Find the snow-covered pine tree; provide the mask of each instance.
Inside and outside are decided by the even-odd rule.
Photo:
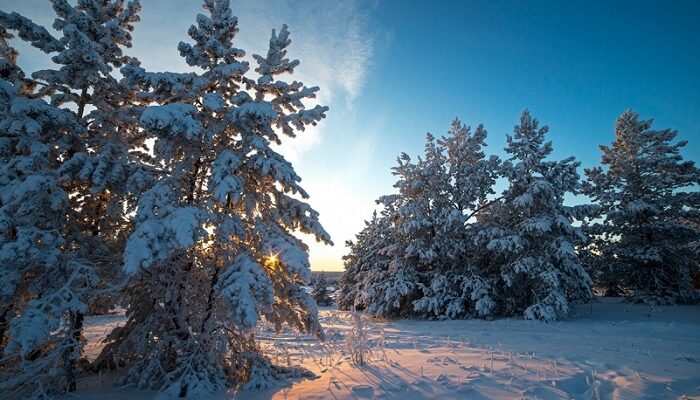
[[[391,261],[385,249],[394,242],[395,229],[391,221],[391,212],[385,208],[379,216],[375,210],[371,219],[365,222],[365,227],[356,236],[355,241],[347,241],[346,245],[349,249],[349,253],[343,257],[345,269],[339,281],[337,304],[340,310],[364,310],[375,296],[376,289],[375,284],[381,284]]]
[[[398,315],[410,315],[414,313],[413,302],[421,297],[432,276],[449,263],[449,254],[453,248],[452,234],[455,221],[459,223],[458,217],[448,205],[449,185],[444,155],[432,134],[427,134],[424,155],[413,162],[407,154],[402,154],[393,173],[399,178],[394,186],[398,189],[398,196],[389,196],[381,199],[385,207],[395,210],[394,224],[396,231],[395,242],[385,250],[392,259],[383,290],[384,298],[378,300],[385,304],[378,309],[388,309],[395,308]]]
[[[318,213],[298,197],[308,198],[292,165],[270,147],[272,143],[281,144],[280,134],[292,137],[323,118],[327,107],[306,108],[304,102],[314,97],[318,88],[279,79],[300,64],[285,57],[290,35],[286,26],[271,35],[267,56],[255,55],[257,79],[248,79],[249,64],[243,60],[244,52],[231,44],[238,29],[227,0],[204,0],[207,15],[200,14],[188,33],[194,43],[179,43],[180,53],[197,72],[184,74],[150,73],[132,64],[121,69],[125,82],[144,90],[141,100],[146,107],[139,120],[149,135],[155,138],[154,156],[166,172],[156,185],[140,197],[135,218],[136,226],[126,245],[125,268],[130,276],[127,293],[131,305],[126,325],[112,333],[98,363],[129,366],[126,382],[180,396],[201,396],[230,386],[259,387],[267,385],[274,375],[289,371],[271,365],[257,350],[253,332],[261,316],[279,328],[285,323],[305,332],[321,335],[316,304],[301,286],[311,278],[306,246],[292,234],[295,230],[308,233],[329,244],[331,239],[318,222]]]
[[[52,56],[55,68],[33,72],[30,79],[23,75],[21,81],[32,90],[32,96],[50,100],[52,106],[66,106],[82,129],[66,130],[60,140],[55,157],[61,160],[59,184],[70,196],[64,219],[64,249],[86,266],[90,264],[89,272],[96,274],[87,280],[93,287],[86,286],[81,294],[88,297],[75,299],[87,303],[95,311],[103,311],[113,306],[114,286],[118,279],[126,235],[131,227],[126,213],[133,210],[134,203],[129,203],[127,186],[131,186],[131,192],[141,192],[148,180],[143,163],[148,157],[144,147],[144,137],[136,125],[138,117],[128,106],[136,93],[128,93],[112,75],[114,69],[136,61],[122,54],[122,48],[130,46],[130,34],[140,8],[138,1],[118,1],[81,0],[75,6],[64,0],[52,0],[51,4],[57,17],[52,27],[61,35],[55,38],[44,29],[19,14],[0,12],[0,24],[4,30],[16,31],[22,39]],[[68,315],[77,346],[72,361],[73,365],[80,354],[80,340],[85,310],[80,309]],[[69,372],[68,391],[75,388],[74,372]]]
[[[0,358],[0,392],[9,397],[45,398],[60,392],[75,390],[75,364],[82,348],[78,317],[87,310],[88,291],[97,283],[93,267],[73,251],[65,235],[68,230],[65,217],[69,210],[69,195],[59,183],[59,170],[66,137],[83,129],[72,113],[48,104],[33,92],[34,86],[16,64],[17,52],[5,41],[12,37],[4,28],[16,30],[20,36],[46,51],[55,51],[58,46],[45,29],[18,15],[1,13],[0,18],[0,47],[2,76],[0,80],[0,266]]]
[[[337,291],[337,298],[336,302],[339,310],[355,310],[355,301],[358,291],[358,282],[361,278],[361,272],[360,267],[364,265],[360,263],[360,260],[364,247],[357,244],[361,238],[367,237],[368,227],[371,221],[365,221],[365,228],[355,235],[355,241],[351,240],[346,240],[345,245],[349,250],[347,254],[343,255],[344,270],[339,279]],[[376,218],[376,211],[373,216]]]
[[[445,206],[448,182],[444,162],[444,157],[432,135],[428,134],[426,138],[425,154],[415,162],[405,153],[397,158],[397,164],[393,169],[393,174],[399,178],[394,186],[398,189],[398,194],[381,197],[378,202],[383,205],[383,218],[392,221],[388,228],[394,231],[384,236],[392,238],[381,250],[382,256],[387,256],[389,261],[385,269],[383,264],[366,266],[363,286],[359,292],[358,303],[363,305],[365,312],[379,316],[408,316],[414,314],[413,302],[420,297],[430,273],[440,265],[442,232],[447,229],[443,224],[445,220],[443,213],[449,211]]]
[[[489,315],[493,308],[489,285],[475,268],[474,219],[481,209],[491,204],[488,200],[498,172],[499,160],[494,156],[487,158],[484,153],[486,130],[480,125],[473,133],[469,127],[455,119],[447,136],[436,142],[431,134],[427,136],[424,156],[414,163],[405,153],[400,157],[393,173],[399,177],[395,185],[400,193],[382,197],[379,201],[384,207],[379,218],[375,215],[354,242],[349,242],[350,252],[345,258],[346,270],[341,278],[339,290],[339,308],[344,309],[362,309],[372,315],[389,316],[417,316],[431,318],[458,318],[470,315]]]
[[[674,142],[678,131],[652,129],[652,120],[639,120],[638,113],[628,110],[616,120],[615,139],[610,146],[601,146],[603,167],[597,167],[585,170],[588,180],[584,187],[586,193],[599,204],[601,217],[588,226],[592,239],[589,256],[593,259],[592,268],[599,284],[610,292],[629,294],[634,301],[667,304],[689,302],[697,299],[690,276],[691,269],[697,269],[698,253],[697,243],[700,239],[699,220],[700,193],[694,190],[700,182],[700,171],[692,161],[684,161],[680,152],[687,141]]]
[[[100,286],[91,304],[92,311],[105,311],[113,306],[115,293],[108,289],[120,280],[121,256],[131,225],[127,215],[134,212],[135,201],[130,201],[130,195],[143,192],[152,180],[144,163],[149,161],[144,134],[138,127],[138,108],[132,107],[137,93],[121,84],[113,75],[114,70],[128,64],[139,64],[135,59],[123,54],[124,48],[131,47],[131,32],[135,22],[139,21],[139,0],[119,1],[82,0],[74,6],[63,0],[53,0],[52,4],[57,17],[53,25],[62,35],[60,40],[64,47],[53,59],[59,68],[38,71],[31,76],[47,84],[41,91],[51,96],[53,105],[73,105],[78,120],[85,128],[84,133],[75,137],[61,170],[64,184],[70,192],[74,234],[82,252],[96,265],[100,278]]]
[[[129,191],[140,193],[150,180],[144,179],[144,162],[148,158],[143,135],[137,128],[138,116],[130,106],[136,94],[128,92],[112,74],[115,68],[139,62],[122,54],[123,48],[132,46],[130,32],[138,18],[139,4],[137,0],[127,2],[123,0],[113,1],[85,0],[73,5],[63,0],[52,0],[52,7],[57,17],[52,27],[62,34],[57,40],[49,35],[38,39],[38,31],[31,26],[31,21],[16,13],[0,15],[6,28],[18,31],[21,37],[36,47],[55,54],[52,58],[57,67],[32,73],[32,83],[37,85],[37,95],[49,98],[54,106],[68,106],[84,129],[65,136],[62,157],[66,160],[61,167],[62,185],[71,196],[69,217],[70,243],[80,243],[74,248],[95,264],[100,280],[100,290],[96,292],[91,304],[95,310],[109,308],[112,304],[112,291],[106,289],[114,284],[120,271],[121,255],[130,226],[127,214],[133,211],[134,202],[127,202]],[[124,210],[131,205],[132,209]]]
[[[510,185],[503,193],[502,203],[484,214],[482,221],[485,226],[477,235],[477,243],[485,246],[491,255],[490,263],[480,268],[493,269],[493,284],[498,297],[494,299],[500,312],[509,315],[521,313],[527,318],[551,321],[565,317],[568,313],[570,300],[588,300],[591,296],[591,281],[578,259],[574,246],[584,241],[585,237],[579,228],[572,226],[574,210],[563,205],[565,193],[579,193],[579,178],[576,169],[579,164],[572,157],[559,161],[545,161],[552,151],[551,142],[544,141],[548,127],[539,127],[538,121],[527,110],[522,114],[519,126],[515,126],[513,136],[508,135],[506,151],[512,157],[503,165],[503,172]]]
[[[500,160],[495,156],[487,157],[483,150],[486,146],[487,131],[480,124],[473,133],[470,127],[455,119],[447,135],[439,141],[440,150],[445,153],[446,170],[448,182],[446,186],[447,201],[442,203],[445,208],[438,230],[440,238],[441,268],[430,272],[430,282],[424,289],[423,297],[414,303],[415,310],[431,318],[462,318],[468,315],[490,315],[494,304],[489,293],[490,288],[482,277],[482,272],[475,269],[478,250],[473,241],[473,237],[478,233],[479,225],[474,221],[479,212],[497,200],[489,200],[489,196],[494,194],[493,189],[500,165]]]
[[[337,305],[339,310],[355,310],[355,301],[358,291],[358,282],[361,278],[362,271],[360,269],[364,264],[359,263],[366,246],[359,245],[359,241],[366,242],[368,227],[372,222],[370,221],[365,221],[365,226],[360,232],[355,235],[355,241],[351,240],[346,240],[345,245],[349,250],[347,254],[343,255],[344,270],[339,279],[337,291]],[[374,212],[373,219],[376,219],[376,212]]]
[[[332,305],[333,301],[330,295],[330,292],[328,288],[328,281],[325,276],[325,275],[322,271],[314,281],[313,284],[312,296],[317,305],[326,306]]]
[[[353,271],[357,271],[354,278],[354,284],[345,287],[341,294],[347,296],[345,305],[339,305],[339,309],[356,310],[361,310],[373,316],[390,316],[409,315],[413,312],[410,306],[412,300],[417,294],[417,287],[418,279],[416,271],[412,269],[413,265],[396,260],[396,255],[406,246],[404,241],[398,240],[398,231],[396,222],[398,218],[393,202],[390,198],[399,196],[382,196],[379,201],[383,204],[384,208],[381,212],[381,216],[356,237],[356,241],[351,247],[351,252],[345,258],[346,271],[344,275],[349,278]],[[341,287],[345,284],[346,280],[341,280]]]

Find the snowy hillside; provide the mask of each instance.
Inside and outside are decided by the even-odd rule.
[[[387,322],[366,320],[371,354],[366,365],[359,367],[351,364],[345,344],[346,333],[352,328],[350,313],[328,308],[321,309],[321,319],[327,335],[326,343],[288,331],[280,335],[261,328],[257,338],[270,356],[279,363],[301,364],[317,375],[317,379],[302,380],[273,390],[220,394],[217,399],[359,399],[363,398],[440,399],[519,399],[661,399],[700,398],[700,306],[653,307],[620,303],[617,299],[602,298],[596,304],[576,307],[567,321],[552,323],[517,319],[442,321],[416,321],[402,320]],[[113,399],[156,398],[156,393],[113,388],[109,377],[91,378],[87,381],[80,381],[77,395],[79,399]],[[122,316],[91,318],[87,337],[99,337]]]

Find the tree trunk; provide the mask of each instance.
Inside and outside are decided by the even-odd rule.
[[[74,354],[80,341],[84,319],[84,315],[80,312],[76,312],[75,314],[71,313],[71,330],[70,334],[73,343],[68,348],[64,356],[67,384],[67,392],[74,392],[77,386],[76,377],[76,364],[78,358]]]
[[[214,295],[214,291],[215,287],[218,282],[219,269],[215,265],[215,270],[211,280],[208,296],[206,311],[205,316],[202,322],[201,329],[201,333],[204,333],[205,328],[207,323],[210,319],[212,314],[213,309]]]
[[[11,303],[4,306],[5,308],[0,315],[0,355],[3,352],[5,344],[5,334],[7,331],[9,325],[8,316],[13,308],[15,304]]]
[[[77,113],[78,119],[82,119],[87,101],[87,88],[83,88],[81,92],[79,100],[77,105],[78,107]]]
[[[201,166],[202,162],[201,155],[200,155],[195,162],[192,174],[190,178],[189,187],[187,197],[187,203],[192,204],[194,201],[194,195],[196,190],[197,180]]]

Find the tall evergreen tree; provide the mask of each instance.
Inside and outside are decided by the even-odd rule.
[[[233,46],[239,23],[232,14],[227,0],[204,0],[207,15],[199,15],[188,33],[193,43],[181,42],[178,49],[189,65],[201,72],[180,74],[147,72],[134,64],[123,67],[124,82],[144,92],[139,98],[145,107],[139,119],[148,134],[155,138],[155,158],[165,172],[154,186],[139,197],[134,230],[127,243],[124,262],[129,278],[127,293],[131,305],[126,325],[112,334],[97,364],[130,366],[125,381],[179,396],[200,396],[231,386],[261,387],[268,384],[273,374],[287,372],[274,366],[258,352],[253,333],[261,315],[280,329],[285,323],[305,332],[322,336],[314,301],[301,286],[311,278],[306,245],[293,235],[294,230],[308,233],[329,244],[331,239],[318,222],[318,213],[299,198],[308,198],[292,165],[270,146],[281,143],[280,134],[291,137],[325,117],[326,106],[305,107],[304,101],[314,97],[318,87],[309,88],[296,81],[289,83],[279,78],[293,72],[299,61],[286,59],[286,49],[290,42],[286,25],[272,34],[266,56],[255,55],[257,79],[248,78],[250,66],[244,59],[244,51]]]
[[[449,240],[449,235],[442,235],[450,229],[442,225],[444,213],[450,211],[445,205],[448,186],[443,154],[432,135],[427,134],[424,157],[420,157],[415,162],[405,153],[398,158],[392,173],[399,178],[394,186],[399,190],[397,195],[384,196],[378,200],[384,207],[383,214],[390,219],[393,232],[392,241],[381,250],[391,260],[386,269],[369,266],[366,292],[363,296],[367,312],[374,315],[400,315],[404,316],[413,314],[413,302],[419,298],[430,272],[435,270],[439,267],[442,255],[441,249],[447,247],[443,240]]]
[[[365,238],[357,237],[357,247],[358,264],[356,268],[362,273],[359,277],[355,293],[354,308],[363,310],[372,316],[408,316],[412,314],[412,303],[419,293],[419,275],[417,270],[416,257],[410,258],[405,256],[405,251],[408,245],[405,236],[402,236],[399,226],[398,195],[381,196],[379,202],[384,206],[380,218],[373,220],[376,224],[368,225]]]
[[[140,8],[139,2],[83,0],[73,5],[64,0],[52,0],[51,4],[56,15],[53,27],[60,35],[55,39],[48,31],[17,13],[0,12],[0,22],[3,32],[16,31],[21,38],[42,51],[51,54],[55,68],[33,72],[30,79],[16,68],[11,68],[12,62],[3,61],[3,73],[22,83],[30,97],[47,99],[53,107],[68,106],[62,111],[70,114],[79,127],[63,131],[58,144],[52,144],[51,158],[46,161],[58,171],[57,182],[63,191],[71,195],[64,213],[62,249],[93,274],[82,283],[84,287],[74,301],[94,306],[99,302],[104,310],[112,305],[112,290],[120,269],[120,258],[129,223],[125,209],[127,203],[127,184],[140,168],[138,161],[146,159],[145,153],[129,153],[137,145],[143,145],[143,138],[135,125],[136,119],[123,110],[135,93],[126,93],[111,74],[114,68],[136,61],[122,54],[122,48],[130,46],[130,33]],[[68,312],[67,318],[74,343],[67,372],[69,390],[75,390],[75,362],[80,354],[82,329],[85,310],[80,307],[72,307]],[[6,59],[16,58],[16,52],[2,51]],[[135,191],[140,191],[144,179],[138,178],[136,187]],[[44,279],[53,279],[48,274]]]
[[[82,134],[75,135],[61,170],[64,185],[72,193],[71,200],[73,232],[80,249],[96,266],[101,281],[91,307],[93,312],[105,311],[114,305],[114,284],[120,280],[122,254],[132,224],[127,216],[135,211],[134,195],[143,192],[153,183],[154,170],[146,165],[152,164],[145,140],[145,134],[138,124],[140,107],[135,107],[138,92],[120,83],[114,75],[114,71],[126,65],[138,65],[138,60],[123,53],[125,49],[131,47],[131,32],[139,18],[140,4],[138,0],[124,1],[81,0],[74,6],[64,0],[53,0],[52,5],[57,17],[53,25],[63,36],[59,39],[65,46],[53,59],[58,68],[34,72],[33,77],[47,83],[41,92],[51,96],[53,104],[73,106],[78,119],[85,128]]]
[[[384,197],[383,202],[393,201],[391,208],[396,209],[394,223],[396,228],[395,243],[387,248],[387,254],[392,257],[385,301],[397,307],[405,313],[413,313],[413,302],[419,298],[432,273],[436,273],[444,265],[448,265],[446,258],[452,247],[451,228],[457,217],[448,206],[449,184],[446,169],[444,154],[431,134],[427,134],[424,155],[414,162],[404,153],[398,160],[398,164],[394,169],[394,174],[399,178],[394,186],[398,189],[398,196]]]
[[[579,164],[572,157],[559,161],[546,161],[552,150],[552,143],[544,141],[548,130],[547,126],[539,127],[538,121],[525,111],[512,136],[508,135],[506,151],[512,157],[504,164],[503,171],[510,184],[502,196],[502,204],[483,217],[484,228],[477,237],[477,242],[484,245],[491,255],[490,264],[483,267],[496,270],[494,277],[502,313],[511,314],[522,313],[526,318],[550,321],[565,317],[568,313],[570,300],[588,300],[591,296],[591,280],[581,265],[574,247],[583,242],[585,237],[579,228],[572,226],[574,210],[563,205],[565,193],[577,194],[579,190],[579,178],[576,169]]]
[[[474,217],[485,207],[493,202],[488,200],[497,175],[499,161],[497,157],[487,157],[484,153],[486,130],[480,125],[474,132],[456,119],[447,135],[437,142],[431,134],[427,136],[424,156],[413,162],[406,153],[399,157],[395,171],[398,193],[380,198],[383,209],[379,218],[375,214],[372,220],[350,245],[350,254],[345,258],[346,268],[340,283],[339,307],[345,309],[360,308],[373,315],[392,316],[418,316],[430,318],[457,318],[472,314],[487,315],[492,312],[493,302],[489,296],[489,285],[475,268]]]
[[[345,269],[339,281],[337,304],[340,310],[354,310],[365,309],[375,301],[382,293],[379,287],[383,282],[387,273],[391,259],[386,252],[386,248],[392,243],[395,231],[391,222],[391,211],[385,208],[379,216],[375,211],[371,219],[365,222],[365,228],[356,235],[355,241],[347,241],[346,245],[349,249],[349,253],[343,257]],[[379,315],[384,315],[384,312],[378,312]]]
[[[16,398],[21,395],[40,398],[75,389],[75,365],[82,347],[77,317],[86,311],[91,288],[97,283],[94,268],[80,256],[70,244],[66,215],[69,211],[69,196],[60,183],[61,153],[70,134],[84,130],[73,114],[46,103],[34,93],[34,86],[16,64],[17,52],[5,41],[12,36],[1,28],[0,51],[3,55],[0,85],[0,266],[0,347],[3,351],[0,370],[0,392]],[[1,14],[0,21],[2,25],[18,30],[21,37],[36,42],[37,46],[51,52],[58,47],[46,30],[17,15]]]
[[[119,270],[121,253],[129,225],[126,215],[128,183],[132,182],[133,191],[140,192],[142,178],[134,179],[143,167],[143,160],[147,158],[142,134],[136,127],[137,120],[127,107],[136,94],[124,90],[112,74],[114,69],[138,61],[122,54],[123,48],[132,46],[130,32],[138,19],[139,1],[126,2],[122,0],[111,2],[84,0],[74,6],[63,0],[53,0],[51,4],[57,17],[52,26],[62,35],[57,39],[47,36],[40,40],[27,36],[28,32],[36,33],[29,20],[16,13],[0,15],[6,28],[16,30],[33,45],[55,54],[51,59],[57,67],[33,72],[31,83],[37,85],[37,95],[48,98],[54,106],[69,106],[83,129],[65,137],[62,157],[66,160],[61,167],[61,184],[71,195],[69,216],[72,242],[80,244],[75,247],[95,264],[104,290],[107,280],[112,280]]]
[[[442,216],[436,221],[441,238],[438,250],[441,254],[440,267],[429,272],[430,279],[423,289],[423,296],[413,304],[416,311],[432,318],[462,318],[468,315],[488,315],[492,312],[493,302],[490,297],[488,285],[477,268],[476,257],[479,249],[475,245],[473,239],[480,227],[475,219],[481,211],[493,203],[488,197],[494,194],[493,189],[500,165],[500,160],[495,156],[487,157],[485,152],[487,132],[481,124],[473,131],[456,118],[446,136],[439,141],[440,150],[444,155],[446,179]]]
[[[668,129],[652,130],[652,120],[639,120],[638,114],[628,110],[617,119],[614,140],[611,146],[601,146],[603,167],[598,167],[585,170],[588,180],[584,187],[586,193],[600,205],[600,218],[588,226],[592,241],[588,249],[591,266],[598,283],[610,293],[629,294],[632,300],[664,304],[694,301],[697,297],[693,289],[690,271],[698,268],[698,241],[700,237],[699,221],[700,193],[690,189],[700,184],[700,171],[692,161],[684,161],[680,153],[687,141],[674,142],[678,132]]]

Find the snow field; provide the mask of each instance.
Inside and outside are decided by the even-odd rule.
[[[605,298],[593,304],[575,307],[570,318],[562,322],[548,323],[518,319],[431,321],[404,320],[386,321],[363,317],[370,351],[363,366],[353,365],[345,340],[353,325],[352,314],[329,307],[322,308],[320,315],[327,336],[324,342],[286,330],[277,334],[268,326],[260,327],[257,337],[260,345],[275,363],[283,365],[302,365],[315,374],[318,378],[298,381],[269,390],[218,394],[214,399],[403,399],[679,399],[700,398],[700,306],[653,307],[621,303],[616,299]],[[92,377],[82,381],[77,394],[78,399],[112,399],[157,398],[156,393],[109,386],[114,377]],[[87,352],[96,351],[98,346],[94,341],[124,318],[119,316],[91,318],[86,332]]]

